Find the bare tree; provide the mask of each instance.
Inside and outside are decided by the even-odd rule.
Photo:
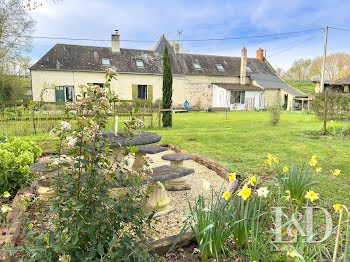
[[[295,60],[291,67],[286,74],[287,78],[294,80],[318,80],[320,79],[322,64],[322,57],[316,57],[313,59],[299,59]],[[350,74],[350,54],[343,52],[339,52],[327,56],[326,62],[325,73],[325,80],[332,81],[340,78]]]
[[[23,6],[22,0],[1,0],[0,3],[0,61],[10,60],[11,57],[15,57],[21,53],[30,51],[31,45],[31,38],[27,37],[33,32],[35,21],[27,14],[27,10]]]

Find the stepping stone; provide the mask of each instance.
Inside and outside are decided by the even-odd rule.
[[[161,157],[161,159],[170,161],[170,164],[174,166],[183,166],[183,162],[184,160],[188,160],[192,159],[192,156],[187,154],[175,153],[171,153],[173,154],[166,154]]]
[[[167,190],[170,191],[190,190],[191,186],[187,184],[187,177],[181,177],[183,178],[179,178],[172,180],[168,181],[164,184]],[[170,161],[170,165],[173,166],[183,167],[183,161],[192,159],[192,156],[187,154],[175,153],[171,153],[173,154],[166,154],[161,157],[161,159]]]

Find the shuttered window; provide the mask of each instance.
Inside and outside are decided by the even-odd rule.
[[[153,86],[151,85],[132,85],[132,100],[153,100]]]

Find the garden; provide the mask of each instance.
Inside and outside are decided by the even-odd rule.
[[[173,127],[161,128],[156,125],[145,125],[136,105],[131,108],[127,118],[115,125],[111,109],[118,99],[108,88],[115,75],[114,70],[107,70],[105,87],[84,85],[76,102],[66,105],[65,112],[70,118],[50,121],[50,131],[28,136],[7,136],[0,139],[0,202],[1,258],[13,261],[349,261],[349,180],[348,151],[350,140],[348,136],[329,133],[316,135],[323,123],[309,112],[282,112],[278,125],[271,125],[269,112],[219,112],[193,112],[173,115]],[[350,128],[348,122],[330,119],[328,127],[333,130]]]

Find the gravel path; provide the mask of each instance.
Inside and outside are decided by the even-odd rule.
[[[167,237],[177,234],[182,230],[183,222],[186,218],[185,213],[189,213],[188,200],[192,203],[196,200],[198,195],[203,194],[206,200],[210,200],[211,190],[205,190],[203,187],[203,179],[208,180],[215,191],[226,188],[228,184],[224,179],[211,170],[191,160],[186,160],[184,163],[184,167],[195,169],[195,173],[188,176],[188,181],[187,183],[191,185],[191,190],[181,191],[167,191],[167,194],[171,201],[170,208],[175,209],[170,213],[162,216],[157,219],[157,223],[155,223],[155,229],[160,232],[152,236],[156,239]],[[151,165],[152,168],[158,166],[165,165],[169,165],[170,161],[162,160],[161,157],[165,154],[176,153],[170,150],[169,150],[167,151],[152,155],[148,155],[154,161]]]
[[[195,173],[188,176],[187,175],[188,181],[187,183],[191,185],[191,190],[179,191],[167,191],[167,194],[170,199],[170,209],[174,211],[157,218],[155,222],[155,228],[157,232],[153,236],[154,239],[158,239],[171,236],[179,233],[183,226],[183,222],[186,218],[185,214],[189,212],[188,200],[192,205],[199,194],[203,194],[206,200],[210,200],[211,190],[205,190],[203,187],[203,179],[207,180],[215,191],[223,190],[228,186],[228,182],[211,170],[191,160],[186,160],[184,163],[184,167],[195,169]],[[151,158],[153,162],[150,166],[152,168],[164,165],[170,165],[170,161],[162,160],[161,158],[164,154],[175,153],[174,151],[170,150],[152,155],[146,155]],[[40,162],[52,159],[52,157],[42,157]],[[133,159],[129,159],[129,165],[131,166],[133,162]]]

